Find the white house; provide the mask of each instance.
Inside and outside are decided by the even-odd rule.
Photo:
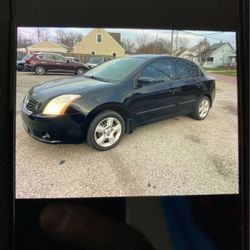
[[[206,54],[206,58],[205,63],[201,66],[205,67],[210,68],[222,66],[236,66],[236,52],[235,50],[229,42],[224,42],[226,43],[221,42],[220,43],[214,44],[211,46],[209,50]]]
[[[182,52],[182,53],[177,56],[184,58],[185,58],[194,62],[198,64],[202,65],[202,64],[204,60],[204,55],[210,46],[210,45],[205,38],[204,40],[200,42],[196,45]]]

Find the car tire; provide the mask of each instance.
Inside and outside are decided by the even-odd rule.
[[[84,69],[86,68],[78,68],[76,71],[76,75],[80,76],[80,75],[84,74],[86,70]]]
[[[125,129],[125,123],[121,115],[111,110],[107,110],[102,112],[95,116],[95,117],[91,122],[88,129],[87,136],[87,143],[92,147],[100,151],[103,151],[108,150],[115,147],[120,141],[124,133]]]
[[[195,112],[191,114],[192,117],[197,120],[202,120],[206,118],[210,110],[211,104],[211,103],[210,99],[206,96],[205,96],[201,98],[196,105]]]
[[[46,72],[46,70],[44,66],[39,66],[41,65],[37,66],[34,68],[34,73],[35,71],[36,75],[44,75]]]

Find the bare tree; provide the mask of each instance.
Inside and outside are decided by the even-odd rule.
[[[45,28],[43,28],[39,27],[35,29],[35,35],[37,39],[36,38],[37,43],[39,43],[43,41],[48,41],[50,38],[49,30]]]
[[[139,35],[136,40],[137,46],[138,48],[143,47],[150,42],[149,36],[147,34],[143,33],[144,34]]]
[[[139,45],[136,51],[136,53],[147,54],[167,54],[171,53],[171,46],[170,42],[166,40],[161,38],[157,38],[155,41],[145,42],[145,39],[144,42],[141,42],[141,45]]]
[[[30,39],[22,35],[22,33],[18,33],[17,36],[17,48],[28,48],[26,47],[33,45],[31,44],[35,44],[33,43],[35,42]]]
[[[206,61],[207,57],[207,53],[209,52],[211,44],[210,46],[210,44],[207,39],[208,38],[204,38],[199,44],[200,45],[199,47],[199,51],[198,58],[199,62],[201,65]]]
[[[59,42],[67,46],[72,49],[76,43],[81,41],[82,37],[82,35],[80,33],[72,31],[56,30],[56,35],[57,35],[56,39],[58,43]]]
[[[124,50],[125,48],[125,53],[128,54],[133,54],[135,51],[135,46],[136,48],[135,43],[135,42],[130,39],[123,39],[122,42]]]

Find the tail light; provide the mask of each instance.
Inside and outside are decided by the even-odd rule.
[[[26,59],[25,62],[27,63],[31,63],[32,61],[32,59]]]

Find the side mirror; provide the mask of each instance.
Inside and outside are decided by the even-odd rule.
[[[151,84],[155,82],[155,80],[153,78],[149,77],[139,77],[137,81],[138,83],[145,84]]]
[[[150,77],[140,77],[137,79],[138,85],[136,86],[141,87],[147,85],[155,84],[156,83],[161,82]]]

